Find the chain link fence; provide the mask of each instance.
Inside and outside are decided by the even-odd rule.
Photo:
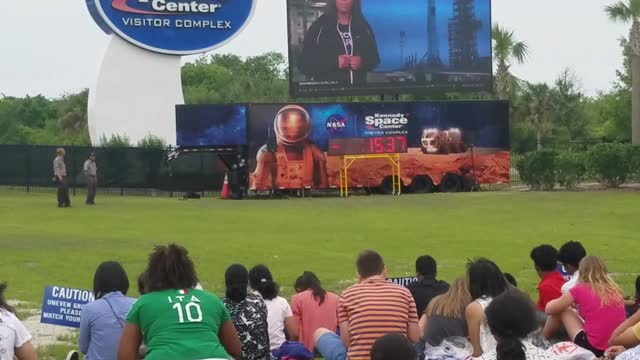
[[[69,184],[73,193],[85,191],[86,182],[83,172],[83,166],[90,153],[95,153],[98,170],[98,187],[104,192],[125,195],[145,194],[150,195],[172,194],[176,192],[215,192],[220,190],[224,179],[225,166],[215,153],[196,153],[183,155],[169,162],[167,157],[171,149],[69,147],[65,147],[66,154],[65,159]],[[57,147],[53,146],[11,145],[0,145],[4,160],[0,162],[0,188],[19,189],[28,191],[51,192],[56,190],[53,181],[53,163]]]
[[[173,149],[67,147],[65,147],[66,155],[65,159],[70,187],[73,194],[85,192],[86,181],[83,172],[83,165],[91,152],[95,153],[98,170],[98,185],[100,192],[125,195],[171,196],[175,193],[187,192],[218,193],[222,187],[226,167],[215,153],[193,153],[183,155],[172,161],[167,161],[168,155]],[[0,162],[0,188],[42,192],[52,192],[56,189],[53,180],[53,162],[57,146],[16,145],[0,145],[4,160]],[[560,152],[571,152],[586,153],[593,146],[607,141],[600,139],[582,139],[564,143],[542,143],[542,149]],[[511,152],[510,182],[514,185],[522,184],[517,167],[525,154]]]

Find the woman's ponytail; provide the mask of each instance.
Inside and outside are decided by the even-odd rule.
[[[497,360],[526,360],[525,348],[523,344],[519,338],[515,337],[499,337],[497,340],[496,352],[497,354]]]
[[[494,298],[486,309],[485,313],[489,327],[497,342],[496,350],[497,356],[497,360],[526,360],[525,347],[522,340],[534,331],[537,327],[535,307],[529,298],[519,290],[514,288],[509,290]],[[488,351],[491,349],[482,349]]]
[[[0,283],[0,308],[12,313],[15,313],[15,309],[11,306],[7,302],[4,294],[7,288],[7,284],[5,283]]]
[[[277,297],[279,292],[279,288],[278,284],[273,281],[273,278],[271,273],[267,267],[263,265],[256,265],[249,273],[249,281],[250,285],[254,290],[258,291],[265,300],[272,300]]]
[[[233,302],[238,303],[243,301],[246,299],[248,291],[248,274],[247,270],[243,265],[239,264],[234,264],[228,267],[225,273],[226,297]]]
[[[236,303],[237,303],[241,302],[245,300],[247,296],[247,289],[246,285],[236,284],[235,285],[227,286],[226,293],[226,297]]]
[[[266,281],[261,283],[258,287],[258,291],[260,292],[264,299],[269,300],[275,299],[278,295],[279,291],[279,287],[278,284],[272,281]]]

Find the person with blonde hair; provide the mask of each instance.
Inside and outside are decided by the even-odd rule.
[[[468,291],[467,283],[465,278],[457,278],[451,285],[448,291],[441,295],[437,296],[430,302],[420,320],[419,324],[426,346],[439,346],[444,339],[451,337],[466,337],[468,332],[465,317],[465,309],[471,302],[471,297]]]
[[[580,261],[579,268],[579,277],[575,286],[561,297],[548,303],[546,307],[546,312],[549,316],[542,335],[548,339],[560,326],[564,326],[565,330],[574,343],[592,352],[598,357],[602,357],[609,344],[609,339],[616,328],[626,320],[622,290],[610,276],[606,265],[602,259],[594,256],[587,256]],[[573,309],[574,305],[578,310],[577,312]]]

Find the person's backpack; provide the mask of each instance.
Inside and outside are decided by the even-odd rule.
[[[306,349],[302,343],[298,342],[291,341],[287,341],[282,344],[280,348],[272,351],[272,355],[279,360],[312,360],[314,357],[313,353]]]
[[[427,349],[425,351],[425,360],[465,360],[472,359],[473,348],[470,342],[464,338],[460,337],[450,337],[443,340],[439,346],[431,346],[427,345]]]
[[[616,357],[616,360],[635,360],[640,358],[640,346],[637,346],[637,347],[629,349]]]
[[[592,352],[581,347],[577,345],[572,342],[561,342],[553,345],[550,350],[553,353],[561,360],[593,360],[597,358]]]

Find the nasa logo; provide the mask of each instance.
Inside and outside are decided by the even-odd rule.
[[[90,13],[101,28],[110,30],[127,41],[144,49],[160,53],[174,55],[185,55],[205,52],[223,45],[239,33],[247,24],[255,8],[257,0],[86,0]]]
[[[340,133],[346,128],[347,118],[341,115],[337,114],[333,114],[327,118],[326,124],[326,128],[329,133],[331,134],[335,134]]]

